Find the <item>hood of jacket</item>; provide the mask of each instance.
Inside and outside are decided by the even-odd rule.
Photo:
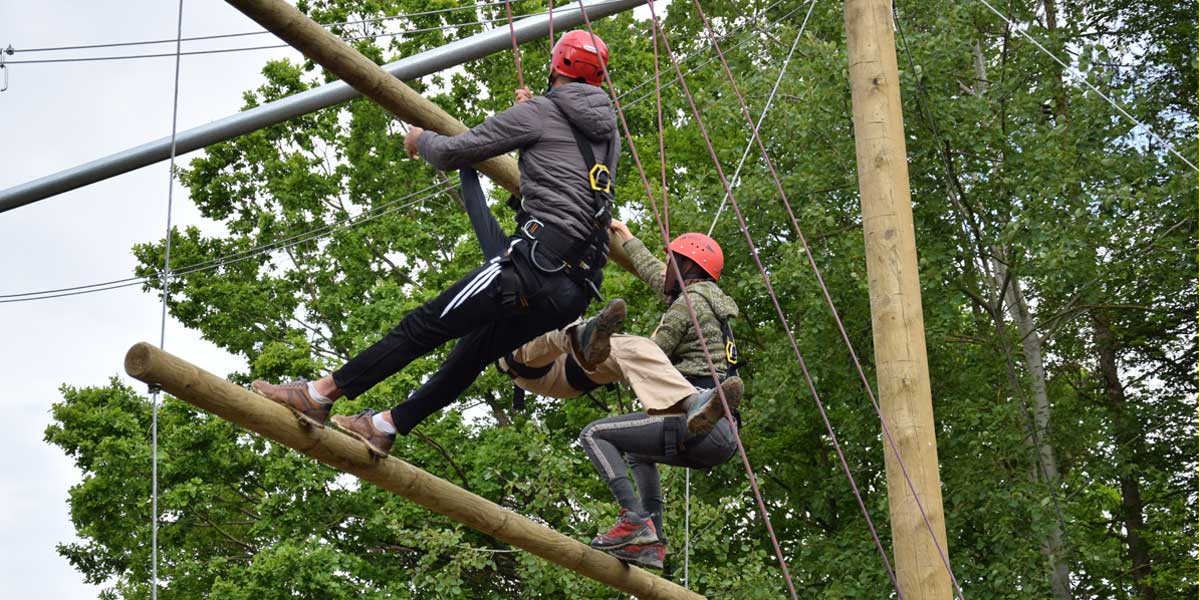
[[[552,88],[547,95],[563,113],[571,124],[577,128],[590,140],[596,142],[608,142],[617,131],[616,119],[609,96],[602,88],[584,83],[569,83]]]
[[[692,284],[687,287],[687,292],[695,296],[699,296],[708,303],[712,310],[721,321],[727,321],[738,317],[739,311],[737,304],[732,298],[724,293],[717,284],[711,281],[703,281]]]

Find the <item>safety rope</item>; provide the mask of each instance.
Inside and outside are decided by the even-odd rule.
[[[173,192],[176,174],[175,170],[177,125],[183,14],[184,0],[179,0],[176,45],[176,59],[174,79],[170,155],[168,182],[166,228],[164,256],[159,349],[165,349],[165,330],[170,280],[170,259],[172,232]],[[159,584],[158,571],[158,525],[158,415],[161,390],[154,386],[151,391],[152,411],[152,576],[151,599],[157,600]]]
[[[747,107],[742,93],[725,59],[714,31],[698,0],[692,0],[701,18],[710,41],[720,60],[743,115],[750,127],[751,131],[771,174],[778,192],[785,205],[788,215],[801,243],[827,304],[830,309],[871,403],[880,421],[882,430],[890,446],[937,551],[952,581],[959,598],[963,598],[961,589],[954,574],[947,555],[940,542],[892,435],[848,335],[804,235],[797,221],[783,186],[755,123]]]
[[[525,88],[521,58],[517,40],[515,34],[515,28],[510,3],[509,1],[505,1],[504,3],[510,34],[518,80],[519,88]]]
[[[730,205],[738,219],[738,223],[749,247],[751,256],[754,260],[766,286],[786,335],[799,364],[810,393],[816,402],[817,407],[841,464],[842,470],[845,474],[864,517],[881,558],[888,575],[899,597],[904,598],[889,559],[878,534],[858,488],[858,484],[854,479],[838,438],[834,432],[820,396],[816,390],[816,386],[805,362],[790,326],[780,304],[767,272],[758,253],[758,249],[751,238],[749,229],[746,225],[736,199],[714,148],[706,127],[694,100],[691,95],[691,90],[683,78],[683,73],[671,50],[671,45],[660,25],[654,9],[654,0],[650,0],[646,3],[650,9],[650,15],[660,35],[664,36],[664,42],[678,78],[700,131],[721,180],[721,184],[730,198]]]
[[[794,41],[787,55],[758,120],[758,126],[761,127],[770,109],[796,50],[811,16],[817,0],[811,0],[805,16],[800,26]],[[740,158],[731,180],[733,187],[738,187],[741,181],[740,174],[754,142],[753,136],[750,137]],[[708,231],[710,238],[728,200],[728,196],[724,196],[718,208]]]
[[[551,56],[552,56],[555,43],[554,30],[553,4],[553,0],[548,0],[548,8],[547,12],[548,16],[548,35],[551,51]]]
[[[889,560],[850,469],[809,371],[796,342],[767,272],[762,262],[726,176],[688,85],[670,47],[669,39],[660,24],[652,0],[647,2],[658,35],[662,35],[667,53],[671,60],[684,93],[712,159],[751,252],[752,257],[760,272],[808,386],[830,436],[844,472],[847,477],[889,577],[899,597],[904,598]],[[789,577],[789,587],[794,591]]]
[[[794,600],[798,599],[786,561],[771,524],[769,514],[757,483],[757,479],[751,466],[743,444],[734,426],[736,444],[744,467],[747,472],[758,507],[771,540],[791,596]],[[643,186],[651,203],[652,212],[658,222],[660,231],[663,235],[664,244],[670,244],[665,227],[657,211],[657,204],[647,178],[633,139],[634,139],[607,69],[603,76],[618,116]],[[724,391],[719,384],[719,378],[705,338],[688,294],[683,294],[684,301],[714,382],[715,388],[731,425],[735,425]],[[583,10],[583,0],[578,0],[586,28],[593,37],[593,44],[598,45],[590,19]],[[664,36],[664,46],[674,63],[669,44]],[[676,280],[683,287],[682,278],[676,267]],[[653,16],[653,2],[647,2]],[[676,72],[680,72],[676,64]]]

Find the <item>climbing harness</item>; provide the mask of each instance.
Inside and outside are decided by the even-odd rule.
[[[568,276],[591,291],[594,299],[604,300],[595,282],[607,261],[608,241],[608,231],[613,203],[611,173],[609,165],[597,161],[590,142],[574,124],[567,120],[579,151],[588,167],[588,183],[592,199],[591,234],[582,242],[557,228],[546,224],[523,210],[517,213],[518,231],[532,243],[529,253],[532,264],[542,272],[553,273],[565,270]],[[609,141],[608,158],[611,163],[617,151],[614,142]],[[543,264],[539,258],[539,248],[551,260],[549,265]],[[557,108],[557,102],[552,91],[548,95]]]

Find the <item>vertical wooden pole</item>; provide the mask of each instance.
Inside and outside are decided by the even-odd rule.
[[[879,398],[884,417],[942,549],[947,549],[925,340],[894,38],[889,0],[844,0],[858,174],[863,217]],[[884,440],[885,458],[896,573],[904,597],[909,600],[944,600],[952,597],[951,579],[890,445]]]

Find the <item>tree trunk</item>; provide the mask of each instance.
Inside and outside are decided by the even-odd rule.
[[[1093,326],[1100,370],[1112,425],[1119,484],[1122,496],[1121,517],[1125,526],[1124,540],[1127,545],[1132,566],[1129,573],[1133,576],[1139,599],[1144,600],[1153,600],[1157,597],[1155,591],[1148,581],[1152,572],[1148,546],[1143,536],[1144,524],[1143,515],[1144,507],[1140,492],[1140,483],[1137,476],[1137,449],[1141,444],[1143,432],[1136,416],[1128,411],[1128,402],[1120,380],[1117,359],[1118,342],[1106,317],[1100,311],[1092,311],[1090,315]]]
[[[1022,337],[1022,352],[1028,375],[1028,388],[1031,393],[1032,441],[1036,446],[1038,475],[1043,479],[1055,503],[1056,512],[1059,477],[1056,453],[1049,439],[1050,423],[1050,410],[1042,349],[1043,341],[1036,331],[1036,327],[1017,278],[1008,276],[1006,264],[993,260],[995,278],[997,287],[1005,286],[1001,291],[1010,316]],[[1051,571],[1051,585],[1054,596],[1062,600],[1072,599],[1069,566],[1067,562],[1063,531],[1060,522],[1061,515],[1057,514],[1053,524],[1040,546]]]

